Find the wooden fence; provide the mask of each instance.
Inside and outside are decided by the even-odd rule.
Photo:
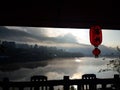
[[[63,86],[63,89],[57,89],[60,90],[70,90],[70,86],[73,86],[74,85],[78,87],[75,89],[80,90],[120,90],[120,80],[119,75],[114,75],[114,78],[104,79],[96,78],[96,75],[92,74],[86,74],[82,76],[82,79],[69,79],[69,76],[64,76],[63,80],[47,80],[47,77],[45,76],[35,76],[31,77],[31,81],[27,82],[29,81],[23,82],[15,82],[9,81],[9,79],[8,78],[4,78],[3,81],[0,82],[0,86],[1,90],[15,90],[15,88],[18,88],[18,90],[25,90],[25,88],[29,88],[29,90],[55,90],[55,87],[58,86]],[[108,88],[108,85],[112,85],[110,86]]]

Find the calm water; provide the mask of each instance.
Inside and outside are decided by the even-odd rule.
[[[106,72],[98,73],[98,72],[101,68],[105,68],[107,63],[108,63],[110,59],[111,61],[111,58],[106,58],[104,61],[103,58],[85,57],[81,58],[72,58],[58,59],[54,59],[40,62],[32,63],[33,64],[29,63],[28,63],[24,65],[20,63],[18,64],[21,65],[21,68],[17,70],[12,71],[8,71],[4,72],[0,71],[0,79],[2,80],[3,77],[8,77],[11,79],[9,80],[22,81],[29,81],[31,76],[36,75],[44,75],[48,77],[48,79],[63,79],[63,76],[67,75],[70,76],[71,79],[76,79],[81,78],[82,75],[88,73],[86,74],[91,73],[89,74],[93,73],[96,74],[98,78],[113,78],[114,74],[117,74],[117,72],[110,71]],[[27,68],[33,65],[37,67],[31,68]],[[44,66],[39,63],[44,63],[42,62],[47,63]],[[24,66],[27,65],[27,67]]]

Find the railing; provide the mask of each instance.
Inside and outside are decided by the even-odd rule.
[[[82,79],[75,79],[73,80],[69,79],[69,76],[64,76],[63,80],[47,80],[47,77],[45,76],[35,76],[31,77],[31,81],[27,82],[29,81],[23,82],[15,82],[9,81],[9,79],[8,78],[4,78],[3,81],[0,82],[0,88],[3,90],[15,90],[16,86],[18,89],[19,90],[26,90],[26,88],[29,88],[29,90],[55,90],[54,87],[59,86],[63,86],[63,89],[57,89],[60,90],[70,90],[70,86],[76,85],[78,87],[75,89],[80,90],[120,90],[120,80],[119,75],[114,75],[114,78],[106,79],[105,79],[95,78],[97,77],[93,74],[86,74],[82,76]],[[110,85],[113,87],[108,87],[106,86]]]

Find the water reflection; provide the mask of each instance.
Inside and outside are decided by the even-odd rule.
[[[71,79],[76,79],[81,78],[82,75],[88,73],[86,74],[92,73],[97,74],[95,75],[99,78],[106,78],[113,77],[116,72],[111,71],[107,72],[99,73],[97,72],[101,69],[99,68],[104,68],[109,61],[110,60],[112,59],[108,58],[105,60],[102,59],[104,58],[97,58],[99,59],[87,57],[82,57],[84,58],[66,58],[64,59],[62,58],[44,61],[42,61],[47,63],[46,66],[39,66],[35,68],[25,68],[23,67],[18,70],[14,71],[4,72],[0,71],[0,79],[2,79],[4,77],[8,77],[12,80],[19,81],[27,81],[27,80],[29,81],[31,76],[36,75],[46,75],[50,81],[50,79],[63,79],[63,76],[66,75],[70,76]],[[38,65],[40,63],[39,61]]]

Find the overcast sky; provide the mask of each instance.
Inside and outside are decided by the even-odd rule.
[[[17,42],[32,43],[37,43],[41,45],[49,45],[53,46],[52,45],[56,46],[60,45],[60,46],[64,45],[62,46],[69,46],[78,45],[79,47],[79,44],[86,44],[90,45],[89,36],[89,29],[77,29],[61,28],[46,28],[40,27],[42,28],[34,27],[18,27],[8,26],[2,27],[1,25],[0,30],[0,39],[3,40],[12,40]],[[103,29],[102,31],[103,35],[103,40],[102,44],[107,46],[114,47],[119,46],[120,44],[120,31],[116,30],[107,30]]]

